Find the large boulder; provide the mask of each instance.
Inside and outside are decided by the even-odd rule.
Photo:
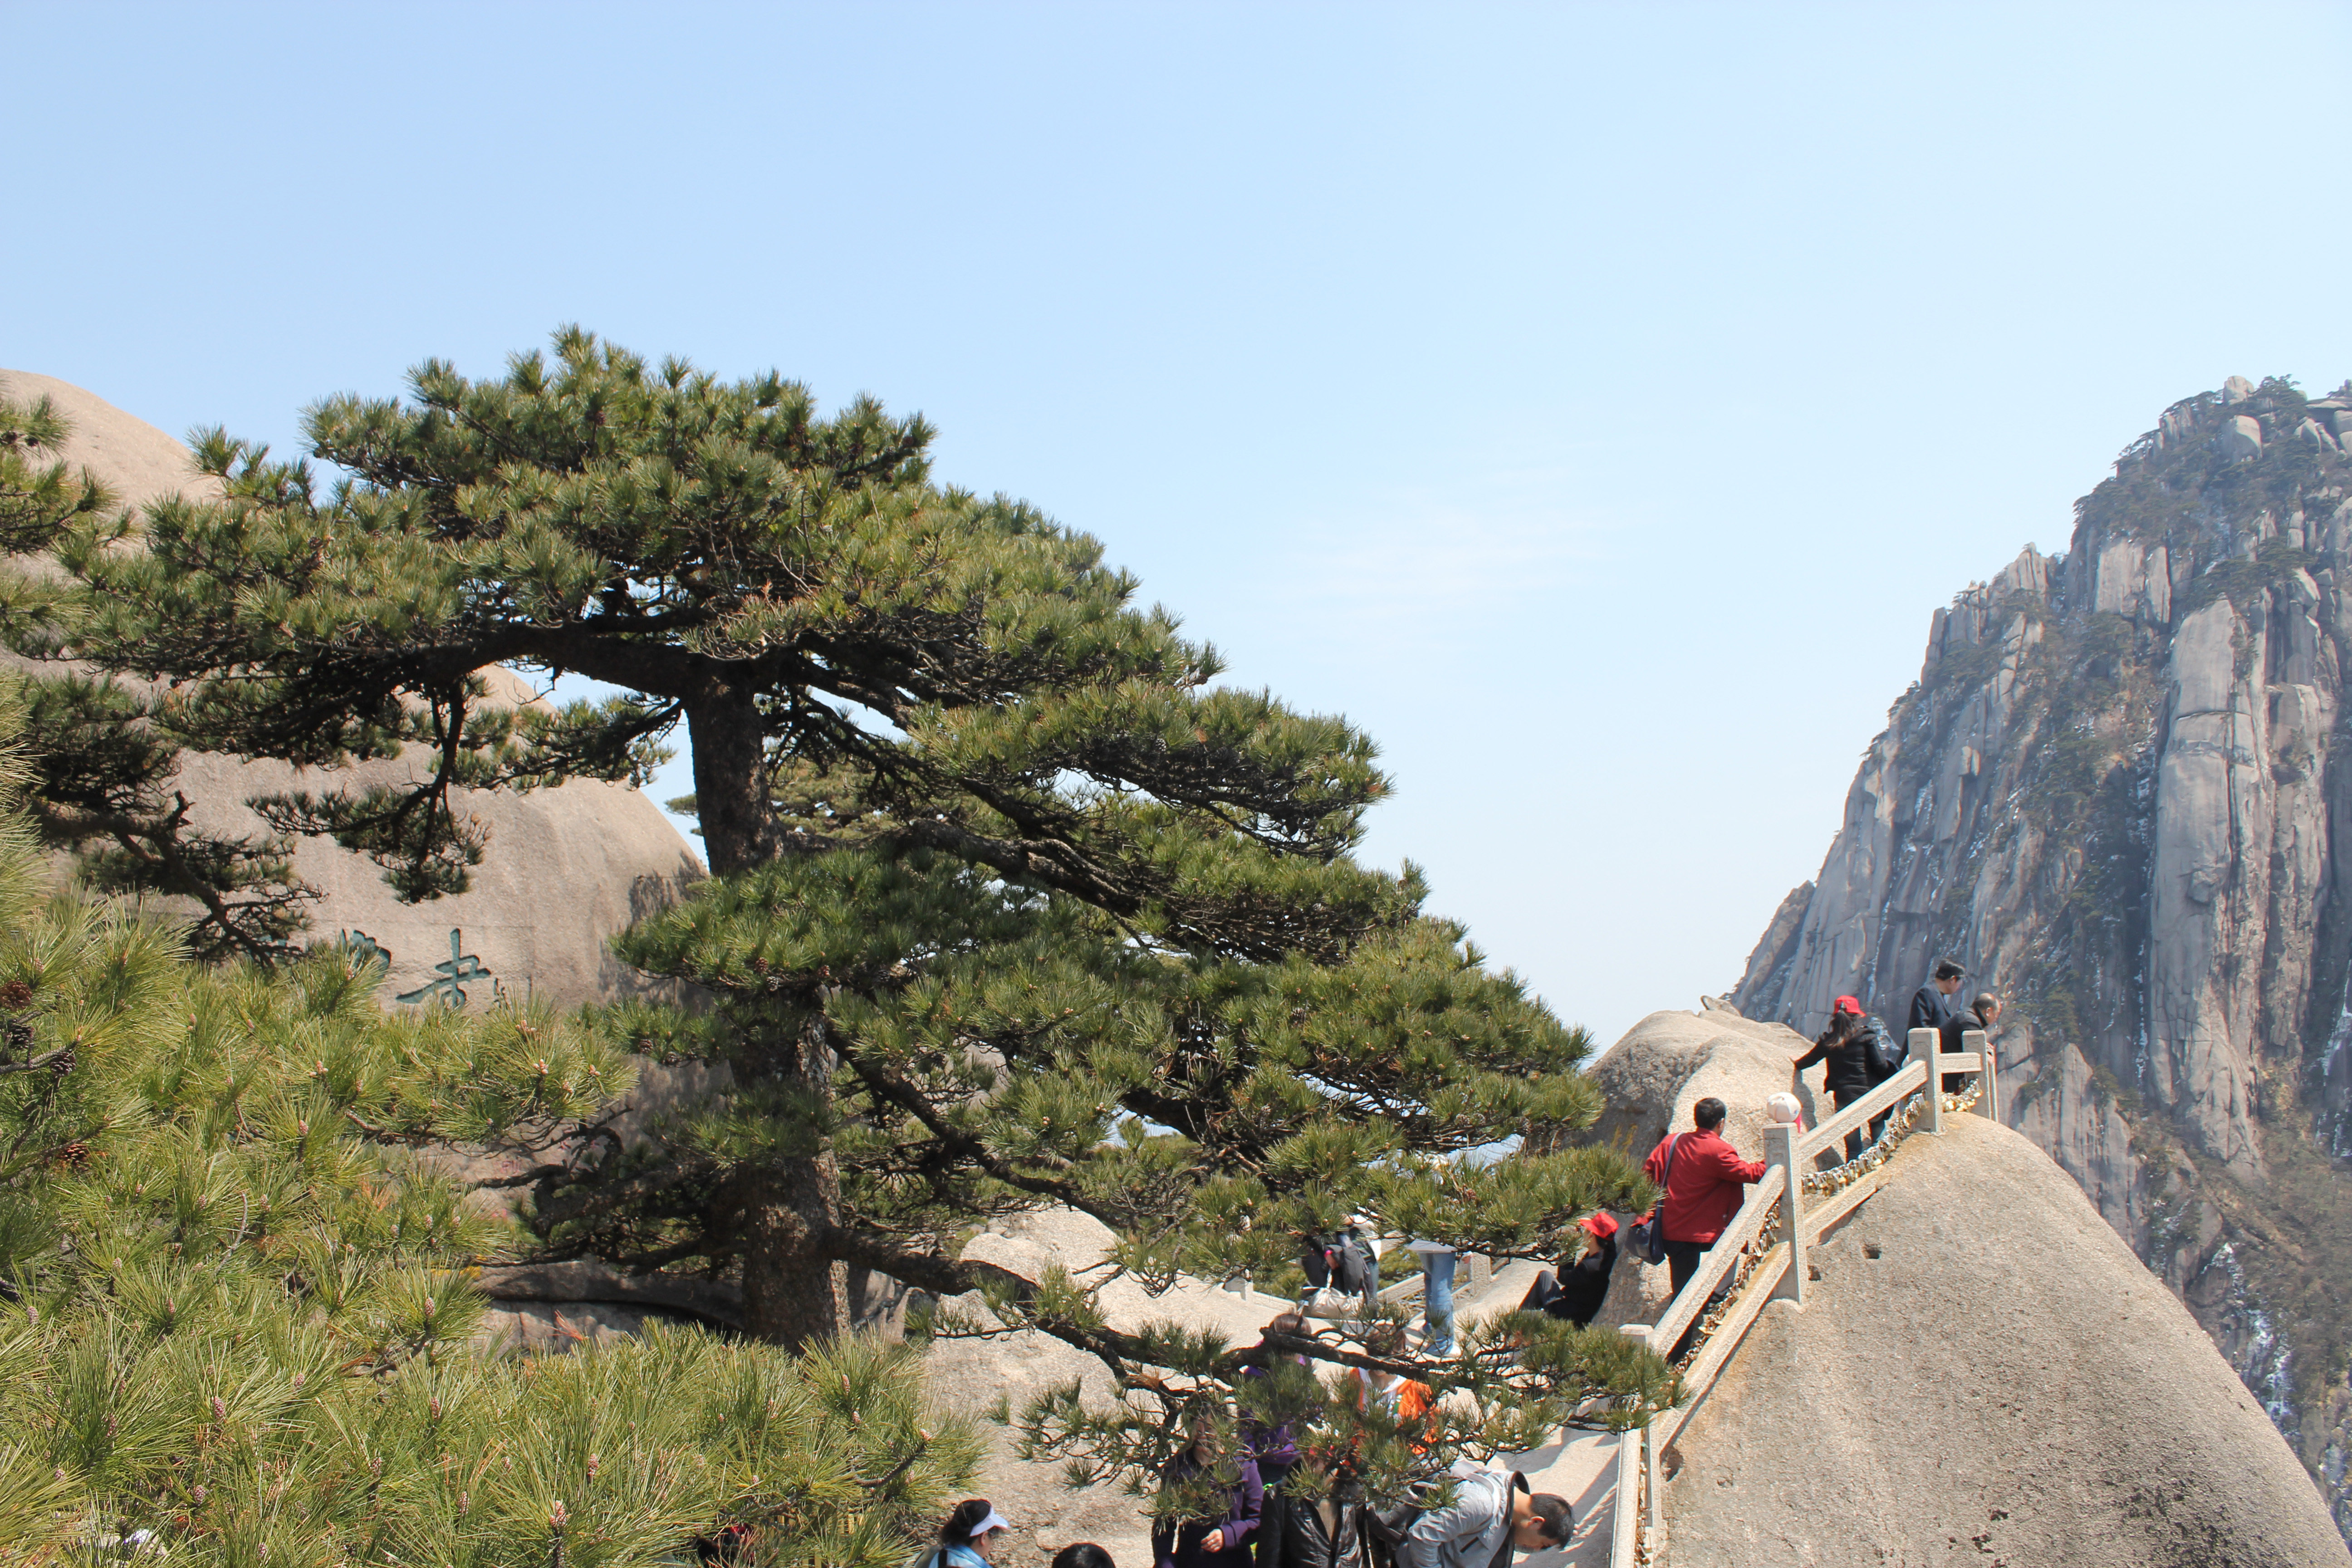
[[[621,784],[583,781],[531,793],[457,791],[457,810],[477,816],[489,829],[489,845],[467,892],[419,904],[401,903],[374,863],[321,838],[303,839],[294,847],[296,872],[323,895],[310,908],[312,941],[364,941],[386,956],[385,1005],[436,999],[455,1005],[483,1005],[500,995],[536,996],[566,1006],[646,993],[647,982],[612,955],[610,940],[635,921],[665,906],[704,872],[690,847],[649,798]],[[0,370],[0,395],[22,401],[47,395],[74,429],[61,456],[105,481],[125,505],[141,506],[175,492],[204,492],[185,448],[165,433],[72,384],[28,373]],[[190,754],[175,781],[194,804],[190,821],[200,830],[231,836],[261,835],[268,829],[245,802],[267,795],[404,780],[421,773],[425,762],[405,756],[330,772],[214,754]],[[521,676],[495,668],[487,672],[495,698],[519,707],[544,701]]]
[[[2254,417],[2241,415],[2231,416],[2222,425],[2216,437],[2217,446],[2225,457],[2234,461],[2249,460],[2260,456],[2263,442],[2261,424]]]
[[[2347,1553],[2325,1505],[2284,1440],[2179,1300],[2142,1265],[2071,1176],[2029,1139],[1973,1113],[1948,1117],[1941,1137],[1915,1132],[1895,1153],[1891,1181],[1811,1250],[1807,1306],[1769,1306],[1668,1454],[1665,1562],[1685,1565],[1970,1561],[2102,1565],[2343,1563]],[[1795,1087],[1812,1122],[1828,1105],[1811,1082],[1791,1085],[1795,1032],[1711,1012],[1652,1014],[1591,1069],[1612,1104],[1601,1137],[1647,1147],[1657,1127],[1688,1125],[1689,1107],[1708,1094],[1727,1100],[1727,1134],[1745,1156],[1761,1158],[1765,1098]],[[1653,1321],[1667,1300],[1665,1269],[1620,1264],[1600,1325]]]
[[[1974,1115],[1951,1118],[1941,1138],[1915,1133],[1896,1154],[1893,1180],[1814,1250],[1807,1305],[1769,1307],[1684,1432],[1664,1492],[1668,1560],[1677,1568],[1965,1561],[2097,1568],[2302,1568],[2347,1562],[2345,1544],[2294,1454],[2187,1310],[2135,1257],[2065,1172],[2029,1139]]]

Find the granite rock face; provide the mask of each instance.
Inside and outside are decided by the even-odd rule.
[[[2339,1157],[2352,1152],[2351,854],[2336,853],[2336,835],[2352,831],[2352,759],[2338,738],[2352,627],[2352,467],[2336,444],[2287,438],[2343,399],[2306,400],[2287,383],[2231,378],[2224,389],[2176,404],[2082,503],[2066,555],[2025,553],[1933,615],[1923,670],[1866,754],[1822,869],[1775,913],[1732,999],[1745,1015],[1818,1032],[1835,996],[1851,992],[1895,1025],[1936,959],[1950,955],[2011,1004],[1995,1042],[2004,1068],[2002,1116],[2072,1173],[2108,1224],[2185,1298],[2291,1439],[2348,1528],[2346,1357],[2352,1335],[2352,1181]]]
[[[490,845],[467,892],[415,905],[399,902],[376,864],[322,837],[299,840],[293,855],[298,874],[323,895],[310,907],[311,942],[364,938],[385,955],[384,1002],[435,1000],[479,1007],[502,994],[541,997],[563,1007],[646,993],[654,987],[610,953],[609,940],[638,919],[666,906],[704,872],[693,850],[649,798],[621,784],[579,781],[529,795],[457,790],[458,808],[477,815],[489,827]],[[103,479],[125,506],[137,507],[173,493],[200,493],[211,483],[194,474],[186,448],[163,432],[67,382],[26,373],[0,370],[0,395],[24,401],[47,395],[74,428],[61,457]],[[416,766],[404,757],[328,773],[268,761],[194,752],[184,759],[177,783],[195,805],[191,820],[200,829],[232,836],[263,836],[268,827],[245,802],[258,795],[406,779]],[[486,672],[495,695],[519,708],[541,700],[520,675],[495,668]]]
[[[1848,1563],[2000,1563],[2137,1568],[2153,1564],[2303,1568],[2352,1562],[2287,1446],[2182,1304],[2145,1269],[2044,1153],[2022,1136],[1964,1114],[1939,1138],[1916,1132],[1895,1155],[1895,1178],[1809,1253],[1814,1275],[1805,1307],[1769,1306],[1675,1446],[1684,1458],[1665,1488],[1666,1561],[1684,1568]]]

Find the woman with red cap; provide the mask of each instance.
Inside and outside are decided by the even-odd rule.
[[[1827,1062],[1824,1086],[1840,1110],[1867,1095],[1887,1074],[1874,1034],[1857,997],[1839,996],[1834,1003],[1830,1026],[1809,1050],[1795,1060],[1794,1068],[1799,1075],[1816,1063]],[[1849,1132],[1845,1144],[1847,1160],[1856,1158],[1866,1145],[1862,1128]],[[1874,1141],[1885,1121],[1882,1117],[1871,1129]]]
[[[1618,1221],[1605,1213],[1594,1213],[1579,1223],[1584,1237],[1580,1251],[1572,1262],[1564,1260],[1558,1271],[1542,1271],[1520,1304],[1520,1311],[1541,1311],[1580,1327],[1589,1326],[1602,1307],[1618,1251]]]

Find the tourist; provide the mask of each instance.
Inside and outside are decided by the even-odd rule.
[[[1175,1486],[1207,1476],[1213,1483],[1219,1469],[1230,1469],[1233,1481],[1211,1493],[1214,1500],[1198,1519],[1163,1519],[1155,1522],[1151,1541],[1155,1568],[1246,1568],[1251,1555],[1247,1539],[1262,1520],[1263,1487],[1255,1464],[1245,1453],[1228,1460],[1218,1435],[1215,1413],[1203,1407],[1194,1415],[1191,1442],[1162,1471],[1163,1485]]]
[[[1357,1384],[1357,1406],[1361,1413],[1382,1412],[1402,1429],[1419,1422],[1427,1427],[1434,1403],[1433,1391],[1427,1385],[1394,1371],[1354,1368]],[[1362,1338],[1367,1354],[1390,1361],[1402,1358],[1407,1350],[1403,1330],[1394,1322],[1381,1321],[1370,1326]],[[1417,1453],[1427,1451],[1427,1436],[1411,1445]]]
[[[1360,1290],[1367,1320],[1377,1315],[1380,1287],[1380,1250],[1376,1226],[1366,1215],[1350,1213],[1341,1236],[1342,1288]]]
[[[986,1499],[971,1499],[959,1504],[940,1529],[937,1547],[924,1557],[924,1568],[987,1568],[997,1558],[1002,1537],[1012,1526]]]
[[[1566,1500],[1553,1494],[1531,1494],[1522,1474],[1479,1469],[1455,1473],[1454,1501],[1422,1512],[1407,1530],[1396,1551],[1398,1568],[1503,1568],[1514,1550],[1532,1552],[1565,1545],[1573,1531],[1572,1512]]]
[[[1580,1327],[1589,1326],[1599,1313],[1606,1297],[1618,1249],[1618,1222],[1606,1213],[1595,1213],[1580,1221],[1580,1248],[1573,1260],[1563,1259],[1558,1270],[1542,1270],[1520,1303],[1521,1311],[1540,1311]]]
[[[1951,1000],[1959,989],[1966,972],[1958,963],[1948,958],[1936,963],[1930,981],[1923,984],[1912,998],[1906,1030],[1906,1043],[1910,1032],[1924,1028],[1941,1030],[1952,1014],[1955,1005]]]
[[[1876,1037],[1865,1026],[1868,1021],[1857,998],[1848,995],[1836,998],[1830,1026],[1816,1040],[1810,1050],[1795,1058],[1794,1070],[1799,1074],[1817,1063],[1826,1063],[1824,1086],[1839,1110],[1868,1095],[1887,1075]],[[1848,1161],[1859,1156],[1865,1145],[1864,1131],[1859,1127],[1847,1133],[1844,1148]],[[1872,1126],[1869,1141],[1874,1142],[1886,1119],[1880,1117]]]
[[[1288,1500],[1283,1487],[1300,1458],[1289,1421],[1268,1424],[1243,1416],[1238,1426],[1242,1445],[1257,1468],[1263,1496],[1261,1522],[1253,1538],[1255,1568],[1276,1568],[1282,1563],[1288,1534],[1286,1525]],[[1283,1311],[1266,1323],[1250,1361],[1242,1368],[1241,1376],[1271,1382],[1276,1363],[1312,1368],[1312,1359],[1299,1352],[1276,1351],[1267,1344],[1267,1336],[1311,1337],[1315,1330],[1306,1318],[1296,1311]]]
[[[1112,1556],[1103,1547],[1089,1542],[1082,1542],[1065,1546],[1052,1558],[1051,1568],[1117,1568]]]
[[[1761,1162],[1743,1161],[1717,1131],[1728,1110],[1722,1100],[1712,1096],[1700,1100],[1693,1110],[1695,1131],[1662,1140],[1646,1159],[1644,1169],[1652,1182],[1664,1189],[1659,1215],[1675,1297],[1678,1297],[1696,1273],[1703,1258],[1736,1215],[1743,1201],[1742,1185],[1760,1181],[1767,1169]],[[1690,1325],[1667,1357],[1679,1362],[1696,1333],[1705,1311],[1694,1315]],[[1728,1281],[1708,1302],[1728,1293]]]
[[[1424,1314],[1425,1331],[1420,1352],[1426,1356],[1451,1355],[1454,1346],[1454,1284],[1459,1255],[1450,1245],[1428,1240],[1412,1240],[1406,1246],[1419,1257],[1423,1274]]]
[[[1991,992],[1983,992],[1977,994],[1967,1008],[1954,1012],[1941,1029],[1943,1051],[1958,1053],[1966,1049],[1965,1034],[1972,1030],[1982,1030],[1987,1036],[1987,1052],[1990,1051],[1990,1034],[2002,1008],[2000,999]],[[1943,1086],[1946,1092],[1961,1093],[1972,1079],[1973,1074],[1944,1074]]]

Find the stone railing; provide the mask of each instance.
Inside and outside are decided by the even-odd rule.
[[[1803,1306],[1810,1276],[1806,1249],[1829,1228],[1847,1217],[1891,1178],[1893,1149],[1913,1130],[1940,1135],[1946,1113],[1973,1109],[1998,1120],[1997,1061],[1982,1031],[1968,1031],[1962,1053],[1943,1053],[1937,1030],[1912,1030],[1906,1065],[1866,1095],[1807,1133],[1790,1124],[1767,1127],[1767,1170],[1734,1219],[1655,1324],[1623,1326],[1624,1334],[1668,1352],[1706,1310],[1696,1344],[1683,1365],[1681,1402],[1621,1436],[1617,1446],[1611,1568],[1649,1563],[1662,1517],[1662,1456],[1703,1403],[1763,1307],[1777,1299]],[[1832,1171],[1813,1171],[1818,1157],[1883,1115],[1889,1124],[1876,1142]],[[1980,1075],[1972,1094],[1940,1093],[1936,1077],[1949,1074]],[[1707,1299],[1728,1281],[1732,1293],[1709,1311]]]

